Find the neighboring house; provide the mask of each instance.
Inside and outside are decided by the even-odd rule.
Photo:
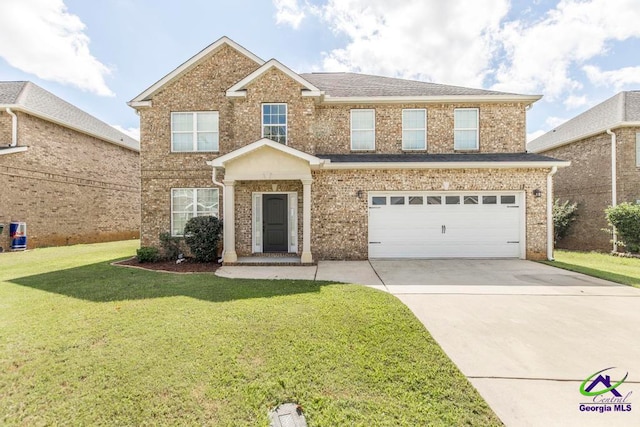
[[[2,181],[0,192],[0,222],[6,226],[0,238],[0,244],[6,251],[9,247],[9,223],[14,220],[27,222],[28,248],[129,239],[139,236],[140,214],[139,143],[121,132],[30,82],[0,82],[0,174]]]
[[[569,235],[557,243],[560,248],[579,250],[612,250],[612,235],[602,230],[608,228],[604,210],[609,206],[624,202],[640,203],[640,91],[625,91],[617,94],[529,143],[528,148],[531,152],[544,154],[571,161],[571,167],[559,171],[554,178],[555,196],[562,201],[578,202],[578,217]]]
[[[182,235],[185,222],[194,215],[220,215],[224,221],[224,263],[251,261],[260,256],[296,255],[303,264],[324,259],[486,257],[506,257],[540,259],[550,256],[548,202],[551,171],[568,163],[525,152],[525,110],[540,97],[349,73],[297,74],[276,60],[264,61],[224,36],[177,68],[128,103],[139,112],[141,123],[142,245],[159,245],[158,234],[169,231],[176,236]]]

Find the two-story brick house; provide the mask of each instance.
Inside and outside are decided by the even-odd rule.
[[[128,103],[140,113],[141,129],[142,209],[142,245],[158,245],[158,235],[166,230],[180,236],[187,219],[195,215],[218,215],[224,218],[224,263],[234,263],[259,254],[296,254],[303,264],[323,259],[486,257],[544,258],[551,256],[550,228],[551,173],[568,163],[525,152],[525,110],[539,97],[348,73],[297,74],[276,60],[264,61],[224,36],[163,78]]]

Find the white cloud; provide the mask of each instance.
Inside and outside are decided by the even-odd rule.
[[[553,116],[549,116],[545,121],[546,124],[551,128],[555,128],[566,122],[569,119]]]
[[[582,96],[570,95],[565,99],[563,103],[567,109],[575,109],[588,104],[589,102],[586,96]]]
[[[104,96],[114,96],[104,79],[112,72],[91,54],[89,48],[89,39],[84,32],[86,27],[79,17],[68,12],[63,0],[3,0],[0,16],[0,57],[4,58],[10,65],[25,72],[33,74],[42,79],[75,86],[83,90]]]
[[[640,37],[640,10],[636,0],[561,0],[555,8],[549,11],[541,21],[529,24],[520,21],[506,22],[498,37],[506,53],[506,58],[495,74],[496,82],[493,89],[523,92],[542,91],[550,102],[566,92],[582,88],[582,83],[572,73],[572,66],[583,64],[606,53],[609,42],[634,37]]]
[[[132,128],[125,128],[119,125],[110,125],[114,128],[121,132],[138,141],[140,141],[140,128],[130,127]]]
[[[598,86],[607,86],[614,87],[616,91],[620,91],[624,86],[640,84],[640,66],[632,67],[625,67],[617,70],[603,71],[598,67],[594,66],[585,66],[583,68],[589,80],[594,84]]]
[[[297,0],[273,0],[273,3],[276,8],[276,24],[287,24],[296,29],[297,29],[305,16],[303,9],[299,5]]]
[[[546,133],[546,132],[542,130],[538,130],[531,133],[527,133],[526,138],[527,143],[541,136]]]
[[[328,71],[341,71],[348,70],[360,72],[449,83],[463,83],[470,86],[481,86],[489,69],[490,61],[495,49],[493,35],[499,28],[500,21],[508,11],[508,0],[455,1],[427,0],[410,0],[395,2],[384,0],[329,0],[326,4],[315,9],[315,13],[323,19],[336,34],[348,36],[349,42],[345,47],[327,52],[324,58],[324,69]]]
[[[386,0],[322,0],[312,5],[296,0],[273,0],[277,3],[290,4],[294,14],[313,15],[325,22],[335,34],[347,40],[343,47],[324,53],[322,68],[327,71],[353,71],[477,87],[490,87],[497,90],[525,93],[543,93],[546,101],[556,101],[568,96],[565,106],[575,109],[588,101],[579,93],[584,89],[581,67],[605,58],[613,42],[640,37],[640,8],[637,0],[561,0],[549,11],[513,10],[520,13],[515,20],[509,13],[513,2],[509,0],[448,0],[406,0],[393,2]],[[622,69],[605,76],[623,84],[636,81],[632,75],[634,69]],[[301,21],[292,19],[291,25],[297,27]]]

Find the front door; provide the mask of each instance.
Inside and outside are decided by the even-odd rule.
[[[262,198],[263,200],[263,252],[288,252],[288,229],[287,206],[288,195],[284,194],[264,194]]]

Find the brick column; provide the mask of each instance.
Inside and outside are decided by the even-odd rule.
[[[303,247],[301,257],[301,263],[312,263],[313,259],[310,248],[311,228],[311,187],[312,179],[302,179],[303,189]]]
[[[224,253],[223,262],[228,263],[233,263],[237,261],[237,256],[235,248],[235,193],[234,189],[235,181],[231,180],[225,180],[224,199],[223,238],[224,236]]]

